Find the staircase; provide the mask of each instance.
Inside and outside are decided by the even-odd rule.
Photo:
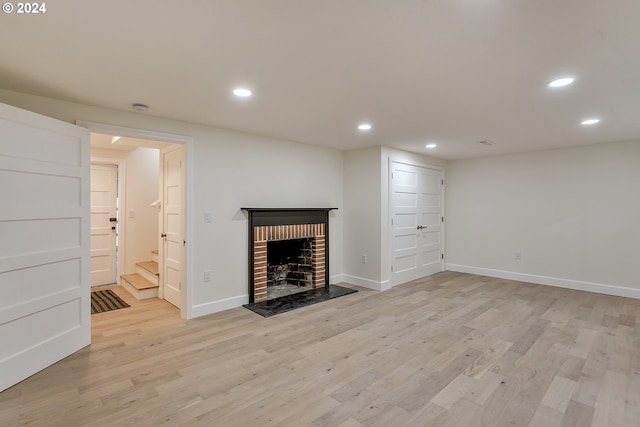
[[[125,274],[121,275],[121,285],[138,300],[154,298],[158,297],[159,282],[158,259],[158,250],[152,251],[152,261],[136,262],[136,273],[130,274]]]

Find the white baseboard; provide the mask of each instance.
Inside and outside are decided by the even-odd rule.
[[[452,264],[446,263],[446,270],[492,277],[558,287],[610,295],[640,299],[640,289],[617,286],[588,282],[522,273],[483,268],[463,265]]]
[[[240,307],[245,304],[249,304],[249,296],[248,294],[242,295],[225,299],[192,306],[190,319],[203,316],[234,308]]]
[[[380,282],[369,279],[359,277],[346,274],[343,273],[341,282],[344,282],[363,287],[379,291],[383,291],[390,288],[389,281]]]
[[[343,282],[345,282],[343,274],[337,274],[339,275],[330,276],[329,281],[330,284],[335,284]]]

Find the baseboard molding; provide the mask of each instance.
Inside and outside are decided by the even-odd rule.
[[[446,270],[492,277],[558,287],[591,292],[609,295],[640,299],[640,289],[631,288],[588,282],[529,274],[476,267],[463,265],[452,264],[446,263]]]
[[[346,274],[343,273],[341,282],[343,282],[375,290],[380,291],[386,290],[390,288],[389,281],[380,282],[369,279],[359,277]]]
[[[339,275],[330,276],[329,281],[330,284],[337,284],[343,282],[345,282],[343,274],[337,274]]]
[[[191,318],[199,317],[242,306],[249,303],[249,294],[234,297],[192,306],[191,313]]]

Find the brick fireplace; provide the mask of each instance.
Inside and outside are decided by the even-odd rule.
[[[251,208],[241,208],[249,213],[249,291],[250,303],[264,302],[268,300],[268,287],[274,282],[272,266],[268,274],[269,247],[271,242],[304,240],[306,251],[310,252],[306,258],[304,272],[300,273],[300,277],[306,277],[305,286],[312,289],[329,286],[328,247],[328,213],[334,208],[289,208],[285,209]]]

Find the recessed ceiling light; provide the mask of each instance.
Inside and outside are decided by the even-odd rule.
[[[113,144],[117,142],[119,140],[120,140],[121,137],[119,136],[113,136],[111,142]]]
[[[600,119],[596,118],[591,118],[593,119],[586,119],[581,122],[582,125],[591,125],[599,123]]]
[[[547,85],[552,88],[557,88],[567,86],[573,83],[575,79],[571,77],[563,77],[565,78],[560,78],[552,81]]]
[[[238,96],[239,97],[249,97],[252,95],[252,91],[248,89],[244,88],[237,88],[233,90],[234,95]]]
[[[368,123],[363,123],[358,125],[358,129],[364,131],[370,130],[372,127],[372,125]]]
[[[482,140],[484,141],[479,141],[480,144],[488,146],[494,145],[494,142],[490,140]]]
[[[430,143],[426,145],[426,148],[430,149],[438,147],[436,146],[438,145],[434,143]]]

